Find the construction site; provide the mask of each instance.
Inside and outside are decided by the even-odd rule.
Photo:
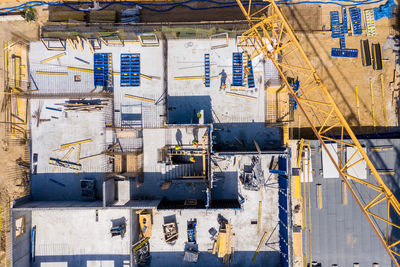
[[[400,267],[400,143],[399,110],[400,23],[398,5],[394,0],[328,1],[314,2],[301,0],[263,1],[121,1],[89,2],[47,1],[0,2],[0,80],[1,116],[0,183],[0,266],[35,267],[193,266],[344,267]]]

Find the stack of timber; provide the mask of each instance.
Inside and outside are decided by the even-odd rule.
[[[69,112],[67,111],[82,111],[86,112],[93,111],[98,111],[107,106],[107,103],[103,103],[107,100],[95,99],[88,100],[82,99],[72,99],[65,101],[65,103],[57,104],[56,105],[64,106],[63,111]]]
[[[212,252],[213,254],[217,254],[218,258],[222,258],[225,265],[229,266],[231,262],[232,257],[234,248],[233,247],[233,238],[234,234],[232,225],[229,223],[225,223],[223,228],[222,226],[221,228],[216,239],[214,243]]]

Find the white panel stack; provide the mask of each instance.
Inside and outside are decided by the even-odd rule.
[[[366,32],[367,36],[375,36],[376,34],[376,29],[374,15],[374,11],[371,9],[369,9],[364,11],[365,12],[365,16]]]
[[[311,153],[309,150],[305,149],[304,152],[305,156],[303,160],[303,169],[300,175],[302,184],[303,183],[306,182],[313,182],[312,163],[311,157]],[[309,169],[308,167],[308,163],[310,164]]]
[[[350,175],[360,179],[367,179],[367,165],[365,161],[361,161],[347,170],[347,173]],[[354,147],[347,147],[346,152],[346,163],[352,156],[356,151],[358,149]],[[348,167],[361,159],[362,159],[362,155],[358,152],[347,165]],[[365,147],[364,150],[365,152]]]
[[[338,164],[338,156],[337,152],[338,150],[337,143],[328,143],[326,144],[327,148],[328,152],[325,150],[322,146],[322,158],[323,178],[329,179],[332,178],[339,178],[339,174],[330,157],[329,158],[328,151],[333,157],[334,161]]]

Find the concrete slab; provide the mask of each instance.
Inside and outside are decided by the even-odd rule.
[[[80,195],[80,179],[89,178],[97,180],[98,197],[101,197],[102,176],[104,172],[111,171],[111,165],[104,155],[81,161],[82,169],[76,173],[73,169],[59,167],[49,164],[50,157],[54,158],[61,159],[72,149],[71,153],[65,160],[73,162],[77,162],[79,149],[78,145],[72,146],[62,151],[53,151],[61,148],[61,145],[86,139],[91,139],[91,142],[85,143],[81,145],[80,154],[80,158],[82,158],[100,153],[106,149],[105,136],[105,111],[79,112],[62,112],[46,109],[46,107],[57,108],[61,108],[55,103],[63,103],[68,99],[32,99],[30,105],[31,152],[32,154],[37,154],[37,174],[32,175],[31,180],[31,193],[34,199],[39,200],[81,200]],[[41,122],[38,127],[36,119],[32,117],[39,108],[41,110],[40,119],[50,119],[50,121]]]
[[[43,266],[42,264],[56,266],[55,263],[66,262],[68,266],[123,266],[124,261],[129,261],[130,255],[131,232],[130,223],[136,223],[131,221],[130,213],[130,209],[119,209],[97,210],[98,214],[98,221],[96,221],[96,209],[82,210],[32,210],[32,225],[36,225],[36,246],[35,253],[36,259],[32,266]],[[126,234],[122,239],[121,236],[111,237],[110,230],[114,223],[118,224],[119,221],[125,221],[127,225]]]
[[[200,110],[204,110],[204,119],[206,123],[213,122],[265,122],[265,99],[264,84],[266,81],[264,75],[265,66],[260,56],[252,60],[255,83],[255,88],[247,88],[243,91],[233,91],[229,88],[232,81],[232,53],[240,51],[236,45],[236,39],[229,39],[228,46],[223,48],[215,49],[211,49],[211,42],[207,39],[184,39],[180,40],[168,40],[168,73],[170,74],[168,78],[168,93],[169,123],[195,123],[196,119],[193,114]],[[203,78],[178,80],[177,77],[198,76],[204,76],[204,54],[210,54],[210,77],[211,75],[210,87],[205,87]],[[227,87],[226,91],[220,89],[220,74],[224,71],[227,75]],[[244,95],[252,97],[246,98],[228,95],[225,92],[232,92]],[[276,72],[267,72],[271,76],[278,77]],[[266,61],[267,68],[273,63]]]

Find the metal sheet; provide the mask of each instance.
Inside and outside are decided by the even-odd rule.
[[[352,176],[354,176],[361,179],[367,179],[367,165],[365,161],[361,161],[347,170],[347,173]],[[346,163],[356,151],[356,148],[352,147],[347,147],[346,152]],[[357,153],[353,158],[347,165],[349,166],[363,158],[360,153]],[[365,152],[365,147],[364,150]]]
[[[339,178],[339,174],[336,168],[331,160],[328,155],[327,151],[322,147],[322,162],[323,174],[323,178]],[[338,163],[338,156],[337,152],[338,148],[337,147],[337,143],[328,143],[326,145],[329,152],[333,157],[336,163]]]

